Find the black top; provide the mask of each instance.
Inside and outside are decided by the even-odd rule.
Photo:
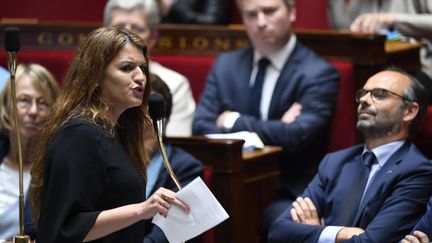
[[[45,162],[44,183],[41,212],[38,228],[37,242],[47,243],[54,242],[82,242],[95,222],[98,215],[101,211],[144,201],[145,197],[145,181],[128,158],[125,150],[117,138],[109,135],[100,127],[82,119],[74,119],[65,123],[53,136],[47,148]],[[93,242],[118,242],[142,243],[144,238],[144,220]]]

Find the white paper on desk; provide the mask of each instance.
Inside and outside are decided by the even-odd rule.
[[[229,216],[199,176],[177,193],[175,196],[188,205],[190,209],[189,213],[184,212],[182,209],[174,205],[169,210],[166,218],[158,214],[154,216],[152,222],[161,228],[170,243],[183,242],[197,236],[227,219]]]
[[[243,149],[245,150],[249,150],[260,149],[264,148],[264,144],[263,143],[259,137],[255,132],[243,131],[239,132],[232,133],[214,134],[209,134],[205,135],[206,137],[216,139],[240,139],[246,141],[243,145]]]

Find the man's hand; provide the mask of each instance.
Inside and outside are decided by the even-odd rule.
[[[408,235],[403,239],[402,239],[401,243],[428,243],[430,242],[428,236],[424,233],[420,231],[414,231],[412,235]]]
[[[216,125],[219,129],[224,130],[225,130],[224,125],[223,127],[224,123],[224,122],[226,118],[231,112],[232,111],[225,111],[219,115],[216,121]]]
[[[355,235],[359,235],[365,232],[363,229],[355,227],[343,227],[338,233],[336,237],[336,243],[343,242],[341,241],[347,240],[351,238]]]
[[[389,13],[367,13],[359,16],[354,20],[350,27],[351,31],[357,32],[372,33],[376,33],[381,29],[388,28],[393,25],[394,25],[395,19],[394,15],[393,15]]]
[[[301,113],[302,107],[302,105],[298,103],[294,103],[284,114],[281,119],[282,121],[283,122],[288,124],[293,122]]]
[[[293,221],[298,223],[312,225],[320,225],[320,221],[316,208],[310,198],[304,198],[298,197],[295,202],[294,201],[292,205],[293,207],[290,212],[291,212],[291,216]]]

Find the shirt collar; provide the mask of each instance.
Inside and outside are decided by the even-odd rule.
[[[405,140],[399,140],[397,141],[396,141],[379,146],[373,149],[372,150],[372,151],[377,159],[379,164],[381,168],[393,154],[405,143]],[[362,153],[363,154],[369,150],[365,146]]]
[[[279,71],[281,71],[285,63],[288,59],[293,51],[297,41],[296,36],[295,34],[292,34],[289,40],[283,48],[277,52],[267,57],[270,61],[271,65],[277,69]],[[258,65],[258,61],[263,57],[255,48],[254,53],[254,57],[253,62],[254,60],[254,66]]]

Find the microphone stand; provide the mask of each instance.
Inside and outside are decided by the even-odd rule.
[[[8,68],[10,72],[11,95],[15,127],[16,140],[17,144],[18,151],[17,157],[19,164],[19,235],[14,236],[13,241],[15,243],[30,243],[30,236],[25,235],[24,226],[24,205],[23,172],[23,164],[22,151],[20,131],[20,126],[18,116],[16,94],[16,88],[15,77],[17,65],[16,50],[9,51],[9,48],[6,48],[8,55]],[[12,40],[8,37],[18,37],[18,29],[11,27],[6,29],[5,36],[5,45]],[[17,41],[16,39],[11,41]]]
[[[20,128],[18,116],[16,94],[16,85],[15,81],[16,65],[16,52],[8,52],[8,67],[10,71],[11,92],[13,111],[14,115],[15,131],[18,151],[19,171],[19,235],[14,236],[13,241],[15,243],[29,243],[30,241],[29,236],[25,235],[24,226],[24,205],[23,172],[23,167],[22,148],[21,143]]]
[[[173,171],[171,166],[168,160],[164,144],[163,142],[164,119],[165,115],[165,104],[163,96],[158,93],[150,95],[148,103],[149,103],[149,113],[154,123],[155,132],[157,136],[159,147],[163,160],[164,166],[171,178],[177,186],[178,190],[182,189],[180,182],[177,177]]]
[[[179,190],[183,189],[179,181],[179,180],[173,171],[171,166],[168,160],[164,144],[163,143],[163,121],[164,120],[160,119],[156,121],[157,130],[157,136],[159,144],[159,146],[162,156],[164,164],[164,166],[172,179],[176,185]]]

